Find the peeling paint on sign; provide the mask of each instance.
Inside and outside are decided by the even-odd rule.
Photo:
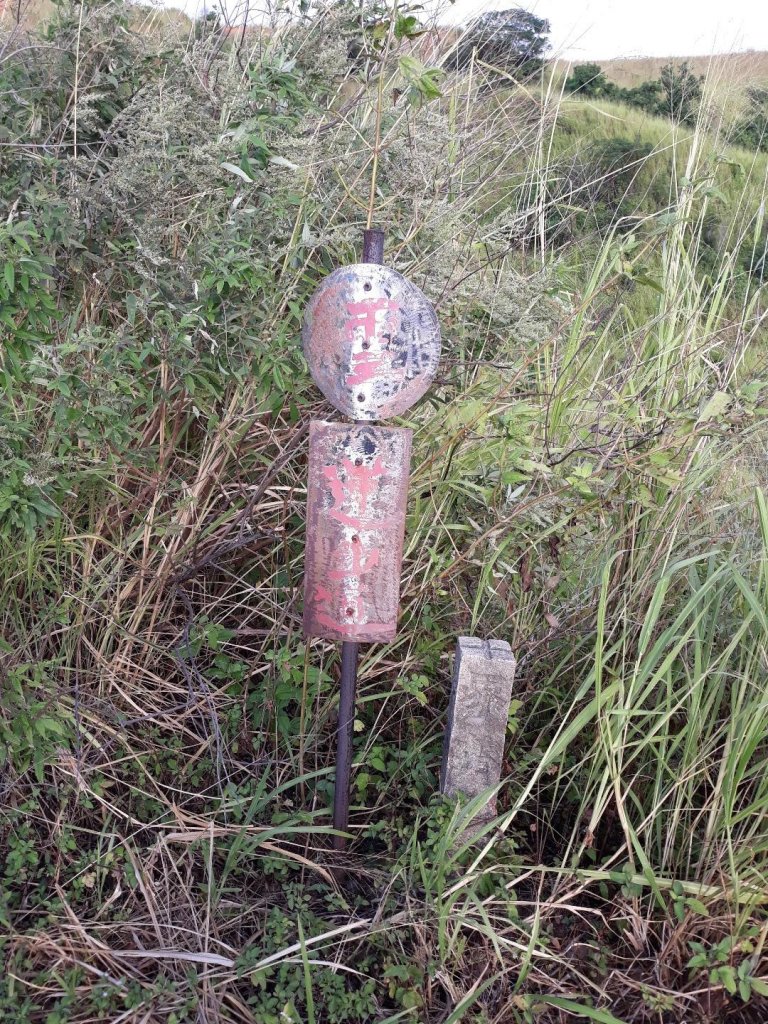
[[[325,279],[308,304],[302,334],[304,350],[313,378],[325,397],[343,414],[360,421],[381,419],[401,414],[414,404],[427,390],[437,370],[440,354],[440,331],[435,309],[419,289],[393,269],[368,263],[346,266],[335,271]]]
[[[310,425],[304,624],[304,634],[334,640],[367,642],[392,640],[395,635],[399,601],[399,587],[412,433],[406,429],[312,421]]]

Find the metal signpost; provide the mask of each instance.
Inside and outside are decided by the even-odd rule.
[[[355,697],[359,644],[395,638],[412,432],[407,429],[376,426],[373,421],[403,413],[425,393],[436,373],[440,354],[440,332],[435,310],[420,290],[400,274],[382,265],[384,232],[370,228],[364,232],[363,262],[337,269],[325,279],[308,303],[302,334],[304,351],[312,376],[324,396],[353,423],[312,421],[310,425],[304,613],[304,634],[342,642],[333,825],[340,832],[347,831]],[[334,836],[334,848],[344,850],[344,836]]]

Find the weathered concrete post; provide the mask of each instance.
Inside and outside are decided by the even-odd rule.
[[[496,640],[485,641],[471,637],[460,637],[457,642],[452,683],[452,689],[443,752],[440,789],[445,795],[454,797],[462,794],[472,799],[499,782],[516,662],[508,642]],[[496,815],[496,800],[493,796],[476,815],[474,820],[480,822],[488,820]]]

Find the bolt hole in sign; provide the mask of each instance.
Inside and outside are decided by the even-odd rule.
[[[304,352],[314,380],[323,394],[341,413],[355,420],[372,421],[400,415],[413,405],[427,390],[436,373],[440,356],[440,331],[435,309],[417,286],[392,269],[374,264],[354,264],[336,270],[325,279],[308,303],[302,335]]]
[[[326,398],[342,413],[358,422],[351,424],[313,421],[310,425],[304,624],[305,635],[343,641],[366,642],[393,640],[396,630],[412,431],[371,425],[368,421],[398,415],[407,410],[424,394],[435,375],[440,357],[440,331],[435,311],[421,291],[394,270],[368,263],[344,267],[327,276],[308,304],[303,332],[304,350],[313,378]]]

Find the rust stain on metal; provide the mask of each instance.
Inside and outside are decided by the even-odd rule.
[[[334,640],[367,642],[392,640],[395,635],[399,601],[399,588],[405,521],[405,513],[412,431],[361,424],[350,425],[313,420],[310,425],[304,623],[304,634]]]
[[[339,411],[355,420],[368,421],[399,415],[413,405],[427,390],[437,370],[440,354],[440,330],[435,310],[420,289],[394,270],[379,265],[363,263],[346,266],[335,271],[325,279],[308,303],[302,334],[304,351],[314,380],[324,395]]]

